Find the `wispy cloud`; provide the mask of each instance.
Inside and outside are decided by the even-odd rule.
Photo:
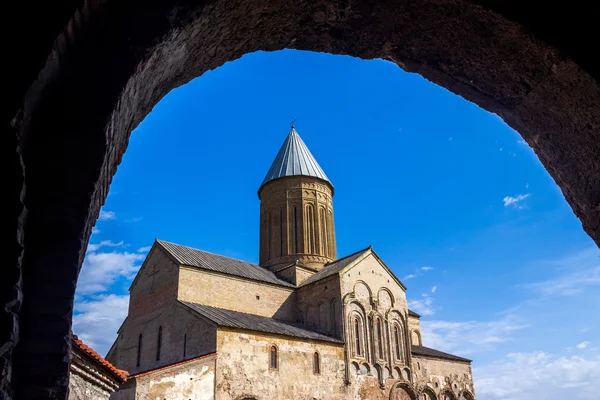
[[[416,300],[408,300],[408,307],[411,309],[424,316],[429,316],[434,314],[435,312],[433,305],[434,300],[429,294],[423,293],[421,298]]]
[[[598,390],[597,384],[600,380],[600,358],[567,357],[539,351],[522,353],[510,353],[497,362],[474,368],[474,380],[478,398],[495,400],[534,399],[558,399],[585,400],[597,398]]]
[[[588,341],[584,341],[576,345],[576,348],[579,349],[584,349],[589,346],[590,342]]]
[[[92,235],[100,233],[100,229],[96,228],[98,227],[93,227],[92,230]]]
[[[116,219],[116,216],[115,212],[111,211],[107,211],[101,210],[99,215],[98,219],[102,221],[103,220],[112,220]]]
[[[431,292],[434,293],[436,292],[437,288],[437,286],[433,286],[431,289]]]
[[[101,248],[102,247],[118,247],[123,245],[125,243],[122,241],[118,242],[114,242],[110,240],[104,240],[99,243],[95,244],[90,243],[87,248],[87,252],[94,252]]]
[[[144,217],[135,217],[125,220],[126,223],[133,223],[138,222],[144,219],[142,218]]]
[[[403,279],[403,280],[407,280],[415,278],[417,276],[414,274],[408,274],[410,275],[406,275]]]
[[[144,253],[149,251],[152,247],[153,246],[144,246],[146,247],[142,247],[137,250],[138,253]]]
[[[525,140],[521,139],[517,140],[517,143],[520,144],[528,146],[528,144]]]
[[[433,270],[433,267],[428,266],[424,266],[420,269],[424,271],[429,271]]]
[[[524,200],[530,196],[530,194],[521,194],[514,197],[510,196],[508,196],[504,197],[503,201],[504,203],[504,207],[522,208],[525,207],[520,204],[523,200]]]
[[[422,321],[423,338],[427,346],[452,353],[456,353],[460,355],[466,355],[492,349],[497,344],[513,340],[512,334],[527,327],[519,318],[512,315],[508,315],[495,320],[483,321],[468,321],[462,322],[438,320],[428,321]]]
[[[76,302],[74,306],[75,314],[73,318],[73,332],[79,336],[83,341],[99,353],[105,355],[116,338],[117,332],[121,324],[127,315],[128,309],[129,295],[124,295],[109,294],[94,296],[90,300]]]

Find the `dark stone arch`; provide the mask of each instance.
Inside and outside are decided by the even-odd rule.
[[[410,384],[406,383],[397,383],[390,389],[390,400],[417,400],[416,392],[415,391]]]
[[[69,336],[75,283],[92,227],[108,191],[108,186],[126,148],[130,132],[168,91],[211,69],[251,51],[293,48],[391,60],[408,71],[413,71],[499,115],[525,138],[559,186],[587,233],[600,244],[600,133],[597,106],[600,102],[599,63],[582,43],[595,33],[592,22],[596,14],[584,7],[544,4],[544,10],[528,9],[516,2],[428,0],[395,2],[354,0],[344,4],[332,2],[250,1],[229,2],[213,0],[197,4],[191,1],[161,0],[150,10],[140,2],[92,1],[66,1],[59,6],[37,5],[33,14],[30,2],[12,3],[11,19],[36,27],[36,35],[14,37],[6,51],[21,61],[8,65],[11,81],[4,94],[9,100],[3,111],[5,140],[16,179],[10,196],[15,205],[12,222],[5,225],[12,240],[7,270],[2,272],[0,292],[2,296],[2,347],[0,392],[23,397],[63,397],[67,387]],[[566,31],[558,27],[573,24],[577,29]]]

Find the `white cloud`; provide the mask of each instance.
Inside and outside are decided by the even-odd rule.
[[[489,350],[493,348],[495,344],[507,342],[513,340],[512,334],[527,327],[515,316],[509,315],[497,320],[456,322],[440,320],[426,321],[421,321],[424,341],[427,346],[451,353],[455,353],[459,355],[466,355],[475,353],[480,351]],[[412,307],[410,303],[408,307]]]
[[[584,349],[589,346],[590,342],[588,341],[584,341],[576,345],[576,348],[580,349]]]
[[[435,309],[433,307],[433,299],[427,293],[423,293],[421,299],[417,300],[412,300],[408,301],[408,307],[413,310],[422,315],[425,316],[433,315],[435,313]]]
[[[98,220],[112,220],[116,218],[116,216],[115,212],[111,211],[107,211],[101,210],[99,216]]]
[[[129,295],[124,295],[120,296],[115,294],[94,296],[89,300],[76,302],[74,306],[75,312],[73,319],[73,332],[79,336],[81,340],[100,354],[104,356],[108,351],[115,339],[120,326],[127,315],[128,309]]]
[[[519,203],[524,200],[530,196],[530,194],[520,194],[515,197],[509,196],[504,197],[503,201],[504,203],[504,207],[508,207],[511,206],[515,208],[523,208],[523,206]]]
[[[144,219],[142,218],[144,217],[133,217],[135,218],[131,218],[124,221],[127,223],[133,223],[138,222]]]
[[[414,274],[410,274],[406,276],[402,279],[405,280],[411,279],[416,277],[416,275]]]
[[[529,188],[529,183],[526,183],[525,187],[526,189]]]
[[[425,266],[421,268],[424,271],[428,271],[433,270],[433,267],[427,266]]]
[[[479,367],[474,367],[474,379],[478,399],[485,400],[545,399],[552,400],[566,399],[573,400],[589,400],[597,398],[600,379],[600,358],[566,357],[538,351],[525,353],[511,353],[499,361]]]
[[[94,252],[98,250],[100,248],[105,246],[112,247],[116,247],[121,246],[125,243],[122,241],[118,242],[114,242],[110,240],[104,240],[99,243],[95,244],[90,243],[87,248],[87,252]]]
[[[524,140],[521,139],[516,141],[518,142],[516,143],[528,146],[528,143]]]
[[[146,247],[142,247],[137,250],[138,253],[143,253],[148,252],[151,248],[153,246],[144,246]]]
[[[138,262],[145,258],[144,254],[140,254],[125,252],[119,252],[115,251],[108,253],[97,252],[91,251],[86,254],[77,284],[77,293],[84,294],[96,293],[105,291],[120,277],[124,277],[128,279],[132,279],[139,268]]]
[[[437,288],[437,286],[433,286],[431,289],[431,292],[434,293],[436,292]]]
[[[92,230],[92,235],[100,233],[100,231],[97,227],[93,227]]]
[[[577,266],[582,269],[569,274],[561,275],[552,279],[525,285],[529,289],[537,291],[545,295],[555,295],[570,296],[577,295],[595,286],[600,286],[600,260],[596,259],[596,266],[583,267]]]

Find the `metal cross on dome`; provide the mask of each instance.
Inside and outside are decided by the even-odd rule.
[[[294,124],[296,120],[297,119],[293,118],[290,124],[291,126],[292,129],[294,126]]]

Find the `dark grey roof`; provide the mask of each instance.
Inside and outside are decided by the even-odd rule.
[[[286,322],[279,321],[271,318],[229,310],[188,302],[179,301],[184,305],[220,326],[282,335],[308,339],[318,340],[339,343],[343,343],[342,340],[324,335],[299,326]]]
[[[469,362],[469,364],[472,360],[439,351],[437,350],[422,346],[418,346],[412,345],[412,355],[440,358],[454,361]]]
[[[422,316],[417,313],[409,309],[408,312],[409,316],[413,316],[414,317],[419,318]]]
[[[295,286],[285,281],[280,279],[272,272],[255,264],[207,252],[184,246],[156,239],[156,242],[161,246],[181,264],[221,273],[278,285],[294,288]]]
[[[291,176],[306,176],[315,177],[331,183],[328,178],[302,140],[293,126],[274,160],[261,185],[261,187],[268,182],[282,177]]]
[[[329,263],[324,266],[319,272],[313,275],[300,284],[299,287],[305,286],[323,279],[333,275],[340,272],[349,265],[370,249],[370,247],[352,254],[345,257]]]

